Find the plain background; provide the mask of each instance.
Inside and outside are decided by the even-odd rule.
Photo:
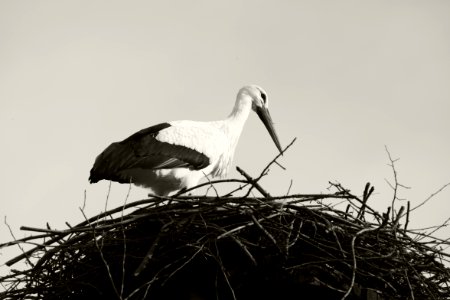
[[[392,190],[385,181],[393,178],[385,145],[395,159],[399,181],[412,189],[400,189],[400,197],[409,200],[415,206],[450,181],[450,1],[198,1],[4,1],[0,3],[0,148],[0,243],[12,239],[4,220],[5,216],[17,238],[30,234],[19,230],[20,225],[39,227],[66,228],[65,220],[74,225],[84,219],[79,210],[86,194],[86,210],[91,216],[103,210],[109,183],[88,184],[88,174],[96,156],[112,142],[124,139],[135,131],[164,121],[181,119],[212,120],[224,118],[230,113],[238,90],[242,85],[253,83],[261,85],[268,93],[272,118],[284,146],[297,136],[298,140],[279,162],[287,168],[286,172],[275,166],[261,184],[273,195],[286,195],[292,182],[290,193],[328,193],[328,181],[337,181],[357,195],[361,194],[367,181],[377,188],[368,205],[384,212],[392,198]],[[235,163],[255,177],[278,152],[261,123],[253,113],[247,122],[235,155]],[[424,228],[443,223],[450,215],[450,188],[444,190],[411,216],[410,228]],[[108,206],[112,207],[124,203],[129,186],[112,184]],[[144,198],[147,191],[132,187],[127,202]],[[0,265],[14,254],[0,248]],[[443,228],[435,234],[444,238],[450,238],[450,230]],[[240,177],[233,167],[230,177]]]

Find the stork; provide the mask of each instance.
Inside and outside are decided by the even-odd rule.
[[[98,155],[90,172],[89,183],[95,183],[101,180],[108,180],[123,183],[130,183],[151,189],[157,195],[166,196],[173,192],[193,187],[204,177],[225,177],[231,165],[239,137],[251,110],[255,111],[265,126],[279,151],[282,151],[281,146],[268,110],[268,100],[267,95],[263,89],[256,85],[248,85],[239,90],[234,107],[230,115],[224,120],[208,122],[204,122],[185,120],[161,123],[139,131],[120,142],[113,143]]]

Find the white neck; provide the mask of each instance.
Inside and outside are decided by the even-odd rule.
[[[235,104],[232,111],[228,117],[227,119],[231,121],[232,122],[236,122],[240,123],[241,122],[245,123],[249,115],[251,108],[252,104],[252,100],[250,96],[246,94],[238,94]]]
[[[239,93],[236,100],[235,105],[229,116],[224,121],[224,130],[229,137],[230,141],[231,150],[234,151],[246,120],[247,120],[252,107],[252,99],[248,94],[244,93]]]

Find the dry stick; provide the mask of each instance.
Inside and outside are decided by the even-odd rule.
[[[158,235],[153,242],[152,245],[144,258],[134,273],[134,276],[138,276],[145,268],[150,260],[152,259],[154,252],[156,248],[159,244],[160,239],[163,233],[167,232],[167,228],[173,224],[173,221],[164,225],[163,225]]]
[[[448,226],[448,225],[450,221],[450,217],[446,219],[441,225],[437,226],[435,226],[437,227],[426,235],[429,235],[430,236],[437,231],[444,227]]]
[[[220,267],[225,280],[229,288],[232,295],[232,298],[235,300],[237,299],[235,295],[235,293],[230,281],[229,280],[227,274],[227,273],[220,257],[219,250],[218,246],[217,248],[217,242],[216,245],[216,254],[215,258],[216,258],[218,263]]]
[[[434,298],[432,299],[436,299],[431,291],[429,287],[424,280],[425,278],[423,273],[417,273],[419,272],[415,269],[417,268],[412,268],[412,271],[415,273],[416,277],[421,279],[421,287],[427,290],[429,294],[430,295]]]
[[[404,231],[408,230],[407,229],[407,227],[409,223],[410,207],[410,201],[407,201],[407,208],[406,215],[406,219],[404,227]]]
[[[147,299],[148,291],[149,293],[150,287],[152,285],[148,285],[146,288],[145,292],[142,298],[143,299]]]
[[[49,237],[55,235],[60,235],[65,236],[74,233],[90,231],[90,227],[85,225],[81,226],[78,226],[63,230],[56,230],[37,228],[26,226],[21,226],[19,230],[38,232],[44,232],[49,234],[39,236],[35,236],[34,238],[39,237]],[[138,215],[128,215],[125,219],[121,219],[121,221],[117,223],[117,219],[112,218],[109,222],[102,222],[97,220],[96,224],[98,229],[107,229],[113,227],[117,225],[124,225],[133,221],[141,217]]]
[[[353,238],[352,237],[351,246],[353,262],[353,266],[352,277],[350,285],[347,291],[341,299],[341,300],[345,300],[351,292],[354,286],[356,274],[357,263],[355,245],[356,238],[360,235],[366,232],[377,230],[378,228],[374,227],[376,228],[365,228],[357,232]]]
[[[291,178],[290,182],[290,186],[289,184],[288,190],[286,194],[287,195],[289,195],[290,192],[293,184],[293,180]]]
[[[109,181],[109,184],[106,198],[104,210],[105,212],[107,211],[107,207],[110,195],[111,189],[112,181]]]
[[[406,207],[402,206],[401,207],[395,218],[395,219],[393,223],[393,227],[396,227],[397,226],[405,208]]]
[[[385,145],[385,149],[388,155],[389,160],[391,164],[388,164],[392,169],[394,177],[394,187],[388,180],[384,179],[393,190],[394,192],[391,205],[392,209],[391,214],[392,212],[391,219],[393,222],[395,218],[395,210],[394,205],[396,200],[402,200],[396,195],[398,195],[398,191],[399,187],[402,187],[406,189],[410,188],[406,186],[399,183],[397,175],[397,172],[395,168],[395,162],[399,160],[400,159],[392,159],[391,155],[387,147]]]
[[[220,235],[216,238],[218,240],[228,236],[229,235],[239,231],[245,228],[250,226],[255,225],[255,223],[250,221],[240,226],[234,228]],[[276,212],[276,213],[261,219],[259,221],[270,219],[276,217],[280,215],[280,212]]]
[[[277,159],[285,153],[292,145],[296,140],[297,138],[295,137],[275,158],[265,167],[258,178],[257,178],[253,181],[251,186],[248,191],[244,197],[245,198],[247,198],[250,194],[255,185],[261,178],[267,174],[267,172],[271,165],[275,163]]]
[[[182,269],[188,264],[202,251],[205,246],[205,244],[202,244],[194,254],[180,266],[171,273],[161,284],[161,286],[165,285],[172,276],[173,276]]]
[[[91,227],[92,228],[93,238],[95,245],[107,270],[108,276],[112,285],[114,291],[118,298],[118,299],[122,300],[123,299],[121,295],[119,293],[116,287],[111,273],[110,268],[108,264],[98,243],[95,233],[95,228],[91,226],[91,225],[92,224],[88,223]],[[82,214],[86,220],[87,221],[88,220],[83,210],[81,209],[80,209]]]
[[[29,258],[29,255],[27,255],[20,243],[17,243],[17,244],[19,248],[22,252],[22,255],[25,255],[25,257],[27,261],[30,265],[34,267],[34,265]],[[8,217],[4,216],[4,223],[8,228],[10,233],[14,240],[15,242],[16,240],[15,236],[11,228],[7,222],[7,218]],[[6,264],[7,266],[7,263]]]
[[[405,277],[411,294],[411,299],[413,300],[415,299],[414,294],[414,292],[409,279],[407,269],[404,270],[405,274]]]
[[[385,147],[385,151],[387,152],[389,160],[390,160],[390,164],[388,164],[392,169],[394,177],[394,186],[388,181],[385,178],[385,180],[393,190],[393,196],[391,204],[392,212],[391,210],[392,214],[391,219],[394,220],[395,213],[395,209],[394,207],[395,201],[397,198],[398,185],[397,174],[394,164],[398,159],[394,160],[393,160],[387,147],[386,145]]]
[[[246,198],[249,202],[251,200],[260,201],[257,203],[261,203],[261,201],[268,203],[276,203],[277,200],[285,200],[292,199],[291,203],[308,202],[315,201],[328,198],[341,199],[347,199],[347,196],[338,195],[334,194],[294,194],[290,195],[263,198],[259,197]],[[234,198],[230,198],[230,202],[236,201],[240,203],[243,197],[236,197]]]
[[[350,198],[361,202],[363,201],[350,194],[346,195],[333,193],[335,194],[295,194],[280,196],[260,197],[256,197],[248,198],[245,200],[250,201],[254,200],[257,201],[272,202],[277,200],[296,199],[296,202],[305,202],[328,198],[341,199],[346,199]],[[168,197],[167,200],[171,199],[180,202],[185,201],[191,203],[194,200],[202,199],[202,203],[211,202],[216,204],[218,200],[217,197],[205,196],[181,196],[183,197],[172,198]],[[227,202],[234,203],[241,203],[243,198],[242,196],[232,197],[225,197],[221,197]],[[372,213],[376,214],[378,212],[372,210],[369,206],[368,208]],[[249,184],[248,182],[245,183]]]
[[[247,179],[250,184],[254,185],[257,190],[265,197],[270,197],[270,194],[263,189],[254,179],[238,166],[236,166],[236,170],[243,176]]]
[[[177,263],[181,261],[184,257],[176,260],[163,266],[153,277],[151,280],[144,283],[140,286],[138,287],[125,298],[124,300],[126,300],[130,299],[143,288],[146,287],[146,289],[144,297],[142,297],[142,299],[146,299],[146,296],[152,284],[160,278],[158,276],[164,271],[168,269]]]
[[[36,251],[41,249],[58,241],[67,235],[77,231],[76,229],[80,227],[84,226],[96,220],[105,216],[113,214],[119,212],[123,209],[127,209],[132,207],[150,203],[155,201],[151,199],[142,199],[144,200],[139,200],[128,204],[123,207],[118,207],[109,211],[102,213],[97,216],[91,217],[91,218],[76,225],[73,229],[60,231],[60,235],[49,240],[45,242],[41,245],[33,248],[14,258],[10,260],[5,263],[6,266],[10,266],[27,257],[28,257]],[[79,209],[84,209],[85,205],[82,206],[84,207]],[[23,227],[19,228],[22,230]],[[85,231],[86,229],[81,230]]]
[[[259,222],[256,218],[253,213],[250,213],[250,216],[256,226],[263,231],[264,234],[273,242],[275,246],[279,247],[276,240],[275,239]]]
[[[256,260],[248,249],[238,238],[233,235],[231,235],[230,238],[234,241],[241,247],[244,252],[249,258],[252,262],[254,266],[257,266],[257,262]]]
[[[87,195],[86,192],[86,188],[84,191],[83,203],[82,210],[84,211],[86,204]]]
[[[286,171],[286,168],[282,165],[276,161],[275,160],[275,164],[279,166],[282,170]]]
[[[300,235],[301,228],[303,227],[303,221],[300,221],[300,223],[296,232],[296,234],[293,239],[291,239],[291,235],[294,228],[295,219],[291,222],[290,229],[289,234],[288,234],[286,242],[286,251],[287,255],[289,252],[289,248],[293,246],[297,242]]]
[[[351,205],[349,204],[347,204],[345,212],[345,217],[347,220],[348,215],[349,217],[349,212]]]
[[[356,219],[362,219],[362,218],[364,215],[366,204],[371,193],[372,192],[369,192],[370,183],[366,183],[365,188],[363,194],[363,202],[359,211],[357,215]],[[373,191],[372,189],[371,191]]]
[[[209,178],[206,174],[207,173],[202,172],[204,176],[210,185],[210,189],[211,187],[215,192],[217,198],[219,198],[220,197],[218,192],[214,185],[212,184],[210,179]],[[207,191],[208,193],[209,188]]]
[[[124,214],[124,208],[128,200],[130,193],[132,185],[130,182],[126,197],[125,198],[124,203],[122,207],[121,218],[121,226],[123,238],[123,251],[122,268],[122,272],[120,296],[121,300],[123,297],[123,295],[125,283],[125,270],[126,256],[127,250],[126,243],[127,245],[125,229],[123,222]],[[105,205],[105,212],[106,210],[106,203]],[[108,193],[108,198],[109,196],[109,191]]]
[[[370,183],[366,183],[366,186],[364,187],[363,198],[363,202],[360,209],[359,210],[357,216],[356,214],[356,219],[362,219],[362,218],[364,215],[364,211],[366,208],[367,201],[368,199],[367,194],[369,187]]]
[[[362,204],[364,200],[359,199],[356,195],[351,194],[349,190],[343,188],[340,183],[334,183],[330,181],[329,180],[329,184],[338,190],[338,192],[334,194],[330,194],[335,196],[330,198],[344,198],[349,200],[352,199],[357,201]],[[369,206],[366,206],[366,209],[370,210],[371,213],[376,217],[382,219],[382,218],[379,214],[379,213]],[[353,206],[355,206],[350,200],[349,203]],[[323,197],[326,198],[328,197]]]
[[[443,186],[435,192],[433,193],[428,197],[421,203],[416,206],[410,210],[411,212],[421,207],[422,206],[443,190],[450,185],[450,182]]]
[[[229,192],[224,196],[222,197],[229,197],[236,192],[241,190],[246,187],[246,186],[250,184],[251,183],[247,181],[246,180],[244,185],[241,185],[237,188],[236,188],[233,190]]]
[[[218,183],[225,183],[236,182],[241,183],[248,184],[248,182],[243,180],[237,179],[224,179],[222,180],[211,180],[211,181],[199,184],[191,188],[181,190],[172,196],[170,199],[175,198],[176,198],[181,195],[186,194],[186,193],[199,188],[205,186]]]
[[[53,234],[60,234],[64,233],[64,232],[60,230],[56,230],[48,229],[38,228],[26,226],[22,226],[21,225],[20,230],[27,231],[37,232]]]
[[[95,222],[97,230],[106,230],[112,228],[114,228],[119,225],[125,225],[133,222],[141,218],[143,218],[146,216],[140,215],[129,214],[123,221],[117,221],[118,219],[113,218],[108,222],[101,222],[99,221]],[[89,226],[80,226],[69,229],[57,231],[57,230],[49,231],[51,232],[43,237],[50,237],[56,235],[60,236],[55,242],[70,234],[81,233],[92,230]],[[41,232],[50,232],[46,229],[42,229],[24,226],[19,227],[21,230]],[[47,244],[44,242],[45,246]]]
[[[235,232],[237,232],[243,229],[252,225],[253,223],[251,222],[249,222],[245,224],[234,228],[220,235],[216,238],[218,240],[228,236]]]
[[[25,243],[31,240],[40,239],[52,236],[52,234],[42,234],[40,235],[30,236],[23,238],[0,244],[0,249],[4,247],[8,247],[19,244],[24,243]],[[36,243],[29,242],[29,244],[34,244]]]

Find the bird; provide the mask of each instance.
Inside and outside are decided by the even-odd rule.
[[[265,126],[278,150],[282,153],[282,148],[268,109],[268,99],[267,94],[259,85],[246,85],[238,91],[234,106],[227,118],[217,121],[200,121],[182,120],[161,123],[138,131],[122,141],[113,143],[97,156],[90,172],[89,183],[96,183],[102,180],[107,180],[122,183],[129,183],[149,189],[156,195],[165,196],[196,186],[202,178],[224,178],[230,169],[237,144],[241,133],[251,111],[257,114]]]

